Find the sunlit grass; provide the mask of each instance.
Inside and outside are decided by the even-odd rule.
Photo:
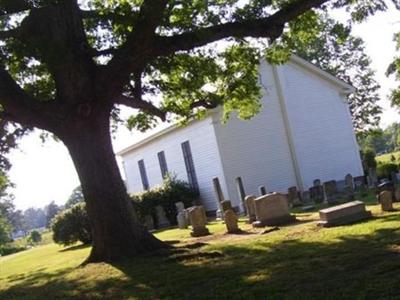
[[[155,235],[182,250],[169,255],[143,256],[118,264],[90,264],[83,267],[78,266],[88,256],[89,247],[76,246],[68,249],[52,244],[41,246],[0,259],[0,299],[190,299],[373,299],[392,298],[398,294],[398,271],[400,267],[400,211],[381,213],[378,205],[371,205],[367,207],[375,214],[373,219],[352,225],[329,228],[316,227],[317,212],[297,213],[298,222],[264,235],[259,234],[260,229],[253,229],[241,219],[240,226],[248,234],[238,235],[225,235],[225,225],[220,222],[211,222],[208,226],[212,235],[201,238],[190,238],[189,230],[171,229],[157,231]]]

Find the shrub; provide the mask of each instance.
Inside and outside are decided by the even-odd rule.
[[[70,245],[75,243],[79,241],[85,244],[88,244],[92,241],[90,224],[84,203],[80,203],[73,206],[69,209],[65,210],[60,213],[56,215],[52,221],[51,227],[53,231],[53,239],[56,243],[64,245]]]
[[[38,231],[34,230],[30,233],[30,235],[27,240],[30,245],[33,245],[38,243],[42,240],[42,236],[41,235]]]
[[[26,250],[26,248],[25,247],[15,246],[11,246],[5,245],[0,247],[0,256],[4,256],[16,253],[22,251]]]
[[[161,186],[151,189],[140,194],[132,195],[133,204],[140,220],[143,221],[146,215],[151,215],[157,226],[158,221],[156,215],[155,207],[159,205],[164,209],[167,218],[172,225],[176,224],[176,215],[177,213],[175,205],[176,202],[183,202],[186,208],[194,204],[193,203],[198,197],[198,192],[189,186],[187,182],[177,179],[175,176],[168,174],[165,178]]]
[[[390,179],[391,177],[391,173],[394,172],[398,172],[399,167],[398,166],[397,164],[385,162],[383,163],[379,163],[377,169],[377,175],[379,179],[385,178]]]

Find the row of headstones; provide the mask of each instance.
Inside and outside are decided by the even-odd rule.
[[[332,180],[321,183],[319,179],[314,180],[313,185],[308,191],[299,192],[295,186],[288,188],[288,200],[290,206],[297,206],[307,204],[311,202],[318,203],[325,202],[331,204],[336,203],[338,196],[346,196],[350,200],[354,200],[354,191],[366,191],[366,187],[365,180],[364,176],[354,177],[350,174],[347,174],[343,180],[335,181],[337,180]]]
[[[335,203],[338,197],[344,195],[350,200],[354,200],[354,191],[366,191],[367,187],[364,176],[353,177],[351,174],[347,174],[343,180],[335,181],[337,180],[332,180],[321,183],[320,179],[314,180],[313,185],[308,191],[300,192],[296,186],[289,187],[287,192],[289,207],[311,204],[312,202],[317,203],[325,202],[331,204]],[[239,196],[243,203],[243,209],[247,214],[245,200],[246,195],[244,189],[241,177],[236,177],[236,185]],[[218,178],[216,176],[213,181],[214,190],[219,204],[226,200],[223,194]],[[265,186],[259,186],[259,192],[260,196],[269,194]],[[218,213],[224,213],[221,209],[217,213],[217,217],[222,217]]]
[[[178,212],[177,217],[177,221],[179,229],[186,229],[190,224],[192,227],[191,235],[194,237],[204,236],[209,234],[209,231],[206,226],[207,224],[207,219],[204,208],[203,206],[193,206],[186,209],[185,210],[184,205],[182,202],[178,202],[175,204]],[[239,233],[240,231],[238,224],[238,218],[236,214],[233,209],[230,201],[224,201],[221,203],[224,213],[224,219],[227,229],[227,233]]]

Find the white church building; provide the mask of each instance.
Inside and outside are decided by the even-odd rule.
[[[306,190],[313,185],[313,179],[319,179],[323,182],[330,180],[342,180],[348,172],[354,176],[363,176],[363,170],[346,97],[354,88],[295,55],[284,65],[275,66],[264,62],[260,64],[260,76],[263,92],[261,112],[250,120],[244,121],[232,116],[226,124],[222,124],[220,120],[221,113],[218,109],[211,111],[208,117],[199,121],[193,121],[184,127],[173,125],[117,153],[122,158],[128,192],[136,193],[160,184],[165,173],[169,172],[186,181],[199,190],[201,201],[207,211],[217,210],[217,200],[213,185],[213,178],[218,177],[224,197],[232,201],[233,206],[241,207],[241,200],[236,187],[236,178],[241,177],[246,194],[258,194],[258,186],[265,186],[268,191],[286,192],[289,187],[296,186],[301,190]]]

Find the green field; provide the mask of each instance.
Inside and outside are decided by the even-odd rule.
[[[209,225],[212,236],[195,239],[189,237],[189,230],[170,229],[158,232],[156,236],[175,246],[177,251],[144,256],[120,264],[90,264],[83,267],[79,266],[88,254],[90,248],[78,245],[67,249],[53,244],[44,245],[0,259],[0,299],[207,299],[394,299],[399,297],[400,241],[400,211],[381,213],[378,206],[369,204],[368,209],[373,210],[374,218],[361,223],[333,228],[316,227],[317,213],[297,213],[299,222],[264,235],[259,234],[260,229],[255,230],[243,222],[239,225],[248,233],[240,235],[225,235],[223,223],[214,222]]]

